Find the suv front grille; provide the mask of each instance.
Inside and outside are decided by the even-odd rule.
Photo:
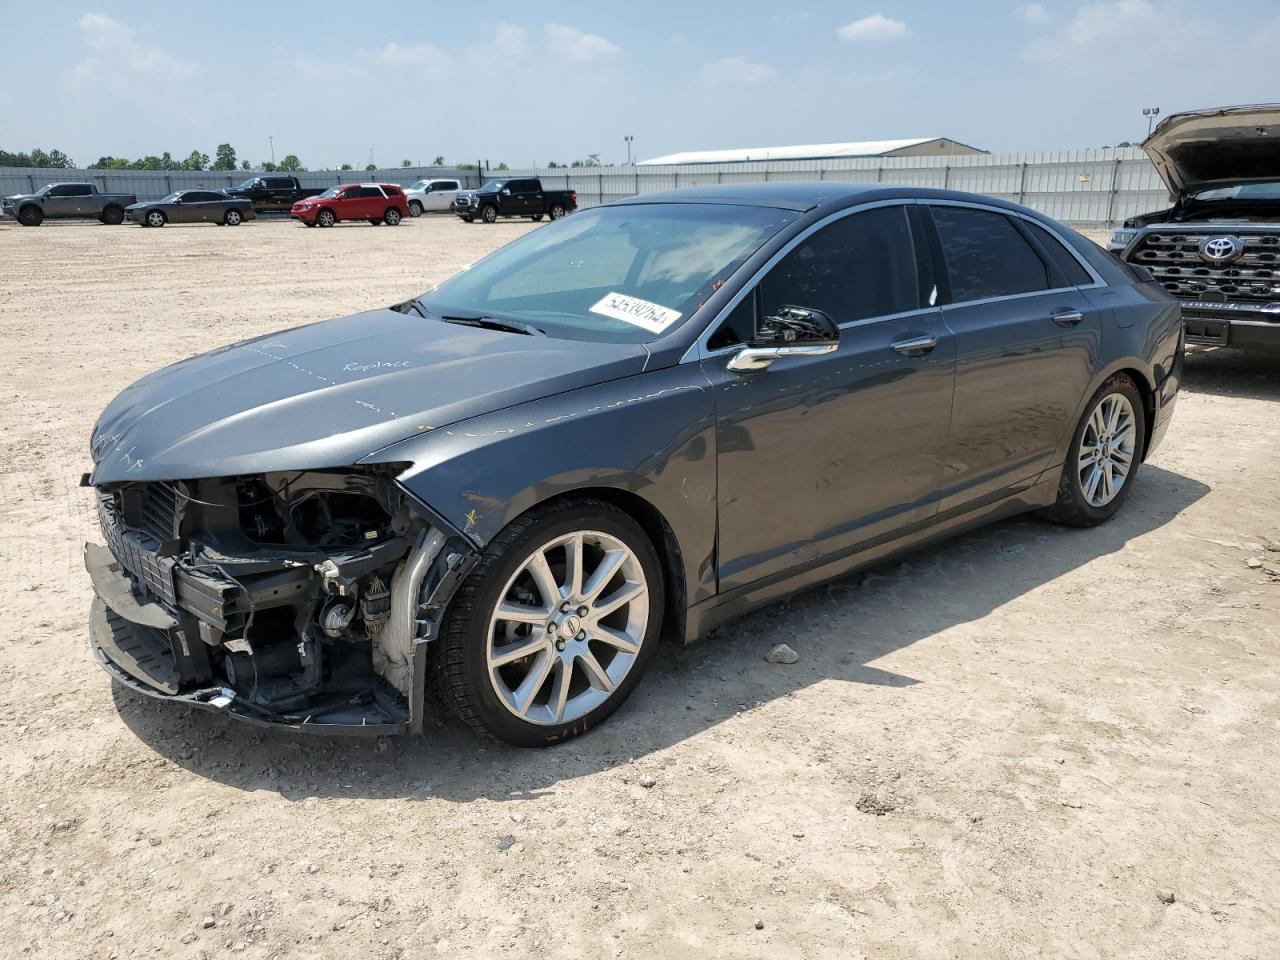
[[[1180,299],[1203,301],[1226,301],[1264,304],[1280,300],[1280,232],[1240,230],[1204,230],[1196,232],[1153,231],[1140,238],[1127,259],[1148,268],[1161,284]],[[1205,261],[1200,252],[1202,241],[1217,237],[1236,237],[1243,243],[1243,251],[1227,264]]]

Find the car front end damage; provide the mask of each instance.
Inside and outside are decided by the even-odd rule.
[[[148,696],[177,701],[255,723],[323,733],[383,734],[420,731],[428,646],[435,637],[448,602],[475,560],[474,545],[396,483],[397,465],[360,468],[292,471],[181,481],[116,482],[93,487],[105,546],[86,543],[85,561],[95,592],[90,614],[91,645],[100,664],[119,683]]]

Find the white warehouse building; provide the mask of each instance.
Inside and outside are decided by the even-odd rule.
[[[682,152],[642,161],[637,165],[712,164],[757,161],[788,160],[817,160],[857,158],[976,155],[988,152],[947,138],[935,137],[786,146],[720,150]]]

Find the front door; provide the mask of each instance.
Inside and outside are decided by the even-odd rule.
[[[781,574],[797,565],[868,548],[926,522],[934,514],[948,432],[954,379],[954,341],[924,288],[931,285],[916,267],[919,238],[903,205],[861,210],[830,223],[799,242],[759,282],[708,341],[703,367],[715,390],[718,443],[719,582],[721,593]],[[753,334],[758,318],[771,315],[786,304],[825,311],[841,328],[839,348],[827,356],[781,358],[764,370],[734,372],[727,364]]]
[[[429,190],[425,197],[424,208],[433,211],[445,211],[449,209],[451,204],[456,197],[457,191],[457,182],[445,181],[439,181],[430,185]]]
[[[1011,494],[1034,481],[1053,461],[1055,452],[1075,425],[1076,411],[1094,375],[1101,332],[1099,311],[1078,288],[1094,281],[1083,265],[1048,231],[1031,221],[993,209],[958,205],[937,205],[930,208],[946,264],[942,298],[944,319],[956,338],[957,364],[955,400],[940,509],[961,510]]]

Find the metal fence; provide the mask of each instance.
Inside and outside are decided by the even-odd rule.
[[[696,185],[786,181],[874,182],[946,188],[990,195],[1021,203],[1062,221],[1087,226],[1109,225],[1168,204],[1168,193],[1151,163],[1137,147],[1071,151],[943,157],[916,157],[645,166],[533,169],[487,172],[486,177],[539,176],[546,187],[575,189],[582,208],[638,194]],[[143,199],[154,199],[177,189],[200,187],[218,189],[236,185],[252,174],[243,171],[205,172],[116,170],[64,170],[0,168],[0,193],[28,192],[52,181],[88,180],[106,191],[132,193]],[[304,185],[320,187],[355,181],[407,183],[430,177],[458,178],[467,186],[477,185],[477,173],[449,167],[413,167],[363,171],[310,171],[296,174]]]

